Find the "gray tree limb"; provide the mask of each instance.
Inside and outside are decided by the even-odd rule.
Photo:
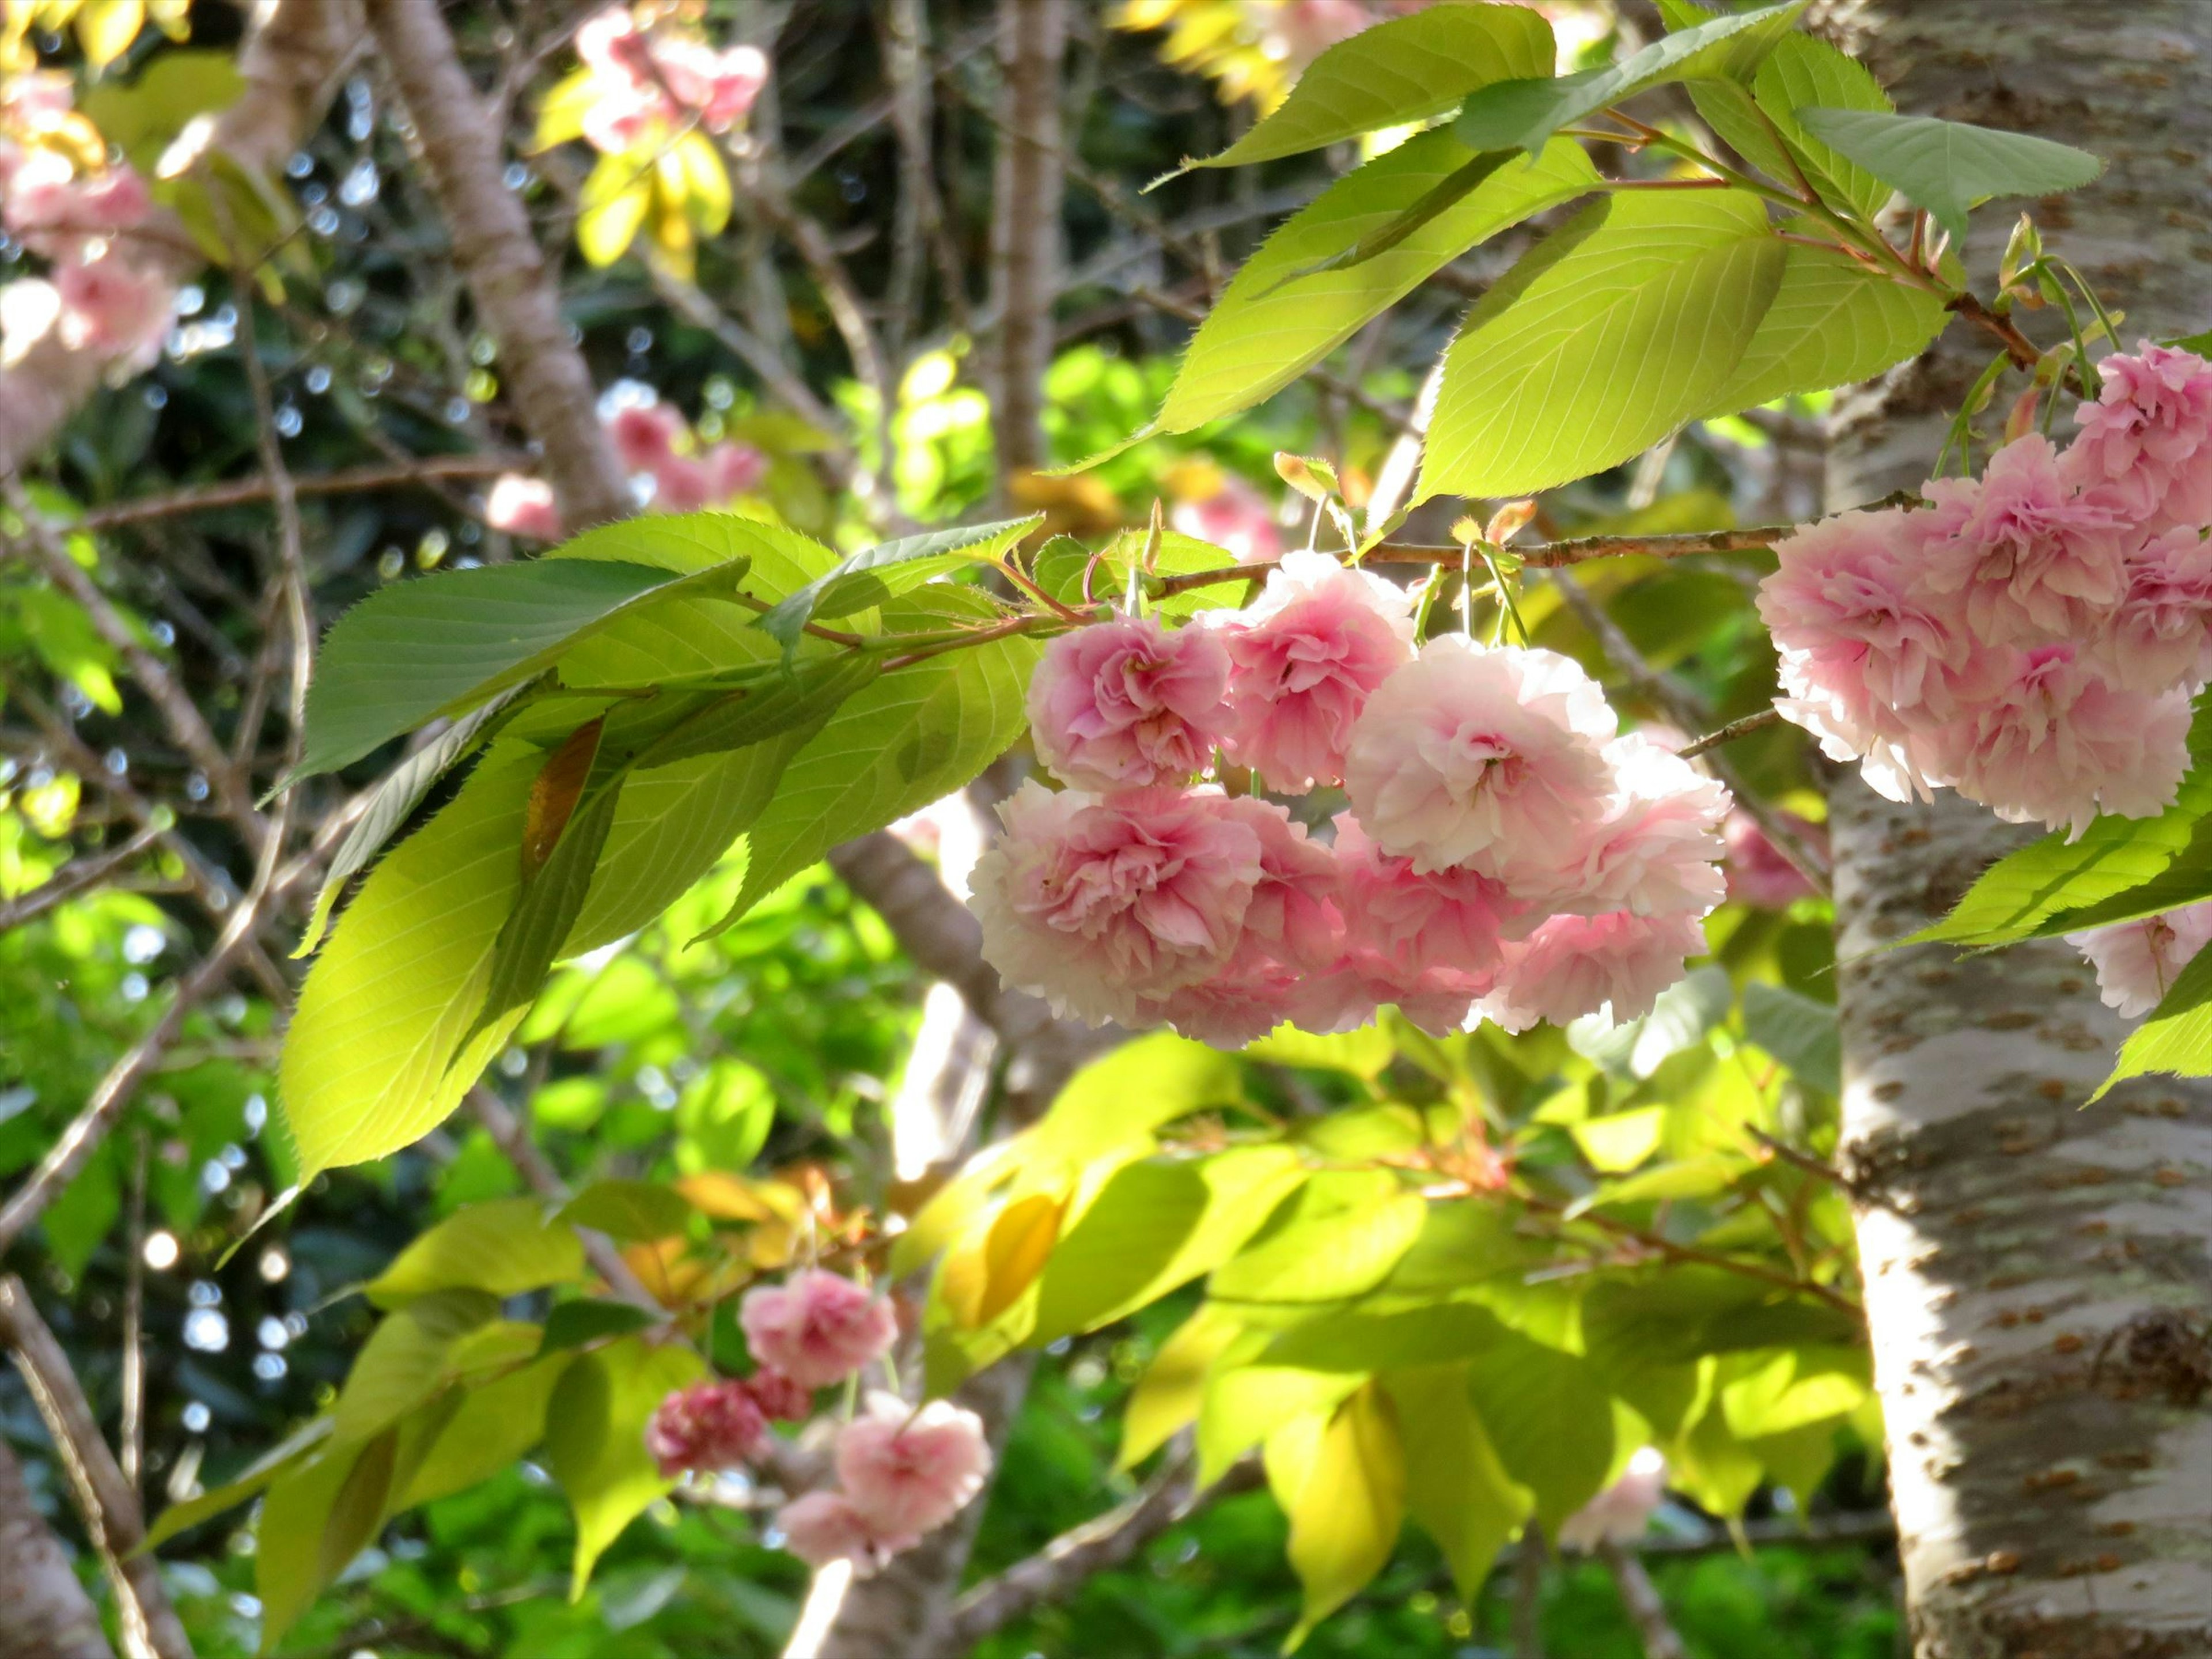
[[[6,1616],[0,1623],[0,1659],[115,1659],[95,1608],[78,1581],[67,1554],[35,1505],[21,1467],[4,1438],[0,1438],[0,1595],[4,1595]]]

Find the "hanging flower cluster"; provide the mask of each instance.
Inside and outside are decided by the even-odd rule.
[[[890,1302],[842,1275],[805,1268],[779,1285],[750,1290],[740,1303],[739,1322],[758,1369],[746,1378],[714,1380],[672,1393],[659,1407],[646,1429],[647,1445],[664,1476],[727,1470],[755,1459],[766,1442],[771,1421],[801,1422],[812,1414],[815,1390],[842,1384],[888,1352],[898,1333]],[[834,1459],[838,1487],[804,1494],[779,1510],[775,1522],[792,1552],[817,1567],[843,1559],[865,1576],[950,1519],[980,1492],[992,1461],[981,1422],[974,1413],[941,1401],[914,1408],[892,1393],[872,1391],[862,1413],[837,1431]]]
[[[2171,803],[2187,765],[2191,697],[2212,673],[2212,365],[2191,353],[2145,343],[2137,355],[2106,358],[2101,398],[2078,412],[2079,434],[2063,453],[2039,434],[2020,437],[1997,451],[1981,478],[1929,481],[1924,507],[1848,513],[1785,538],[1758,602],[1782,655],[1783,715],[1815,734],[1832,759],[1857,759],[1870,786],[1898,801],[1948,786],[2008,820],[2081,831],[2100,811],[2139,818]]]
[[[1723,787],[1647,737],[1621,733],[1597,686],[1571,660],[1546,650],[1483,647],[1455,636],[1416,647],[1410,595],[1319,552],[1294,552],[1279,562],[1255,605],[1171,630],[1155,618],[1120,617],[1063,635],[1048,650],[1030,688],[1028,710],[1039,759],[1067,788],[1030,782],[1000,808],[1004,832],[971,878],[987,957],[1008,983],[1042,994],[1060,1014],[1136,1029],[1163,1024],[1219,1046],[1240,1046],[1287,1022],[1313,1032],[1350,1030],[1392,1002],[1426,1030],[1443,1033],[1488,1018],[1511,1030],[1608,1009],[1616,1020],[1639,1016],[1705,946],[1701,920],[1724,896],[1720,830],[1730,804]],[[1287,793],[1341,786],[1351,802],[1323,841],[1273,801],[1198,781],[1218,754]]]
[[[687,513],[730,503],[758,489],[768,471],[768,458],[751,446],[728,441],[702,444],[680,412],[670,404],[630,403],[606,415],[603,423],[620,462],[654,511]],[[565,534],[551,485],[543,479],[510,472],[496,478],[485,500],[485,520],[494,528],[550,542]]]
[[[90,352],[130,374],[149,368],[158,356],[174,316],[175,290],[144,234],[157,212],[144,179],[126,163],[108,161],[104,139],[72,106],[72,84],[64,74],[39,72],[9,76],[0,88],[0,228],[49,264],[46,276],[18,279],[0,288],[0,367],[20,361],[35,343],[52,335],[69,349]]]

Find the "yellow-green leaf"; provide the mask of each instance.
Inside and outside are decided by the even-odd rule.
[[[1269,1483],[1291,1522],[1288,1556],[1304,1588],[1303,1615],[1285,1646],[1294,1650],[1316,1625],[1365,1586],[1389,1561],[1405,1516],[1407,1466],[1394,1410],[1387,1396],[1370,1382],[1326,1419],[1304,1419],[1268,1437],[1265,1459]]]
[[[667,1395],[701,1378],[705,1368],[696,1354],[684,1346],[654,1346],[635,1336],[577,1358],[562,1376],[548,1408],[546,1442],[552,1474],[568,1497],[578,1527],[571,1585],[572,1598],[580,1596],[594,1562],[629,1522],[673,1485],[661,1476],[644,1442],[647,1422]]]

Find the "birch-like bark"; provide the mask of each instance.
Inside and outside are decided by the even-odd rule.
[[[0,1438],[0,1659],[115,1659],[94,1605],[78,1581],[67,1554],[35,1506],[20,1465],[4,1438]]]
[[[561,313],[556,283],[519,197],[505,185],[501,133],[459,61],[455,42],[436,0],[365,0],[369,25],[421,139],[422,161],[482,325],[495,343],[501,375],[523,423],[544,451],[544,474],[554,490],[564,523],[573,531],[625,517],[635,507],[626,479],[598,420],[591,375]]]
[[[360,46],[362,28],[356,0],[281,0],[258,11],[260,21],[240,53],[238,65],[244,84],[240,96],[217,121],[210,147],[252,175],[266,174],[283,164],[320,118],[337,81]],[[68,417],[99,387],[110,361],[97,352],[70,349],[51,331],[0,374],[0,474],[18,470],[40,451]],[[181,239],[177,246],[153,243],[144,255],[175,283],[187,280],[199,264]]]
[[[1066,29],[1065,0],[1000,0],[1000,58],[1002,78],[991,246],[994,307],[998,319],[991,385],[999,474],[1003,480],[1044,465],[1047,453],[1043,428],[1043,382],[1054,344],[1053,312],[1062,257],[1061,70]]]
[[[2057,940],[1966,959],[1942,947],[1876,953],[1942,913],[1979,870],[2027,836],[1951,795],[1930,809],[1880,800],[1853,777],[1832,793],[1845,1085],[1841,1162],[1858,1194],[1858,1232],[1915,1649],[1921,1659],[2082,1659],[2212,1653],[2212,1091],[2162,1079],[2135,1083],[2084,1109],[2123,1034],[2077,953]],[[2172,337],[2212,322],[2206,179],[2212,148],[2212,7],[2201,0],[1831,0],[1823,20],[1869,58],[1905,110],[2039,133],[2094,149],[2112,163],[2106,178],[2082,193],[2035,206],[2049,241],[2128,314],[2127,336]],[[1990,352],[1960,330],[1927,358],[1844,404],[1829,471],[1832,507],[1867,501],[1925,476],[1949,415]],[[2009,227],[1994,210],[1966,252],[1970,271],[1986,285]]]

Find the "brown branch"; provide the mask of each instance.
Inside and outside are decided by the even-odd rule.
[[[430,457],[410,464],[360,467],[293,479],[294,493],[302,498],[416,487],[432,489],[439,481],[488,479],[508,471],[530,471],[540,465],[529,456],[494,454]],[[88,510],[67,527],[100,532],[155,520],[270,501],[274,494],[273,479],[264,476],[121,501]]]
[[[3,1437],[0,1438],[0,1595],[6,1608],[8,1653],[27,1659],[114,1659],[97,1611],[80,1584],[68,1554],[35,1504],[20,1465]]]
[[[1066,27],[1066,0],[998,0],[999,58],[1002,78],[990,241],[991,293],[999,317],[990,358],[989,385],[1001,480],[1044,465],[1048,453],[1043,431],[1043,382],[1054,343],[1053,317],[1062,255],[1061,77]]]
[[[123,1624],[125,1650],[136,1659],[192,1659],[192,1648],[161,1580],[158,1564],[151,1555],[137,1553],[145,1536],[139,1499],[114,1460],[63,1349],[39,1315],[21,1280],[11,1275],[0,1279],[0,1342],[10,1349],[70,1479],[87,1532],[113,1587]]]
[[[1646,1659],[1688,1659],[1687,1650],[1671,1622],[1658,1590],[1638,1557],[1617,1543],[1607,1541],[1600,1546],[1597,1553],[1613,1578],[1626,1611],[1638,1630]]]
[[[483,326],[494,340],[507,385],[526,427],[544,448],[544,472],[555,490],[564,522],[574,530],[625,517],[635,509],[628,483],[596,416],[594,388],[581,355],[570,342],[554,280],[519,197],[505,186],[499,133],[458,59],[456,46],[436,0],[365,0],[368,21],[421,139],[422,161]]]
[[[1686,744],[1679,751],[1684,758],[1694,758],[1741,737],[1778,723],[1781,720],[1780,711],[1770,707],[1732,720]]]
[[[1036,1553],[963,1593],[951,1611],[942,1650],[946,1656],[964,1654],[983,1639],[1043,1605],[1064,1600],[1095,1574],[1125,1565],[1163,1534],[1217,1499],[1255,1489],[1265,1481],[1257,1458],[1244,1458],[1210,1487],[1198,1488],[1194,1479],[1194,1460],[1187,1455],[1171,1460],[1139,1492],[1109,1511],[1057,1536]]]
[[[160,841],[161,832],[144,827],[121,846],[106,852],[70,861],[39,886],[15,899],[0,903],[0,933],[5,933],[88,890],[95,889]]]

